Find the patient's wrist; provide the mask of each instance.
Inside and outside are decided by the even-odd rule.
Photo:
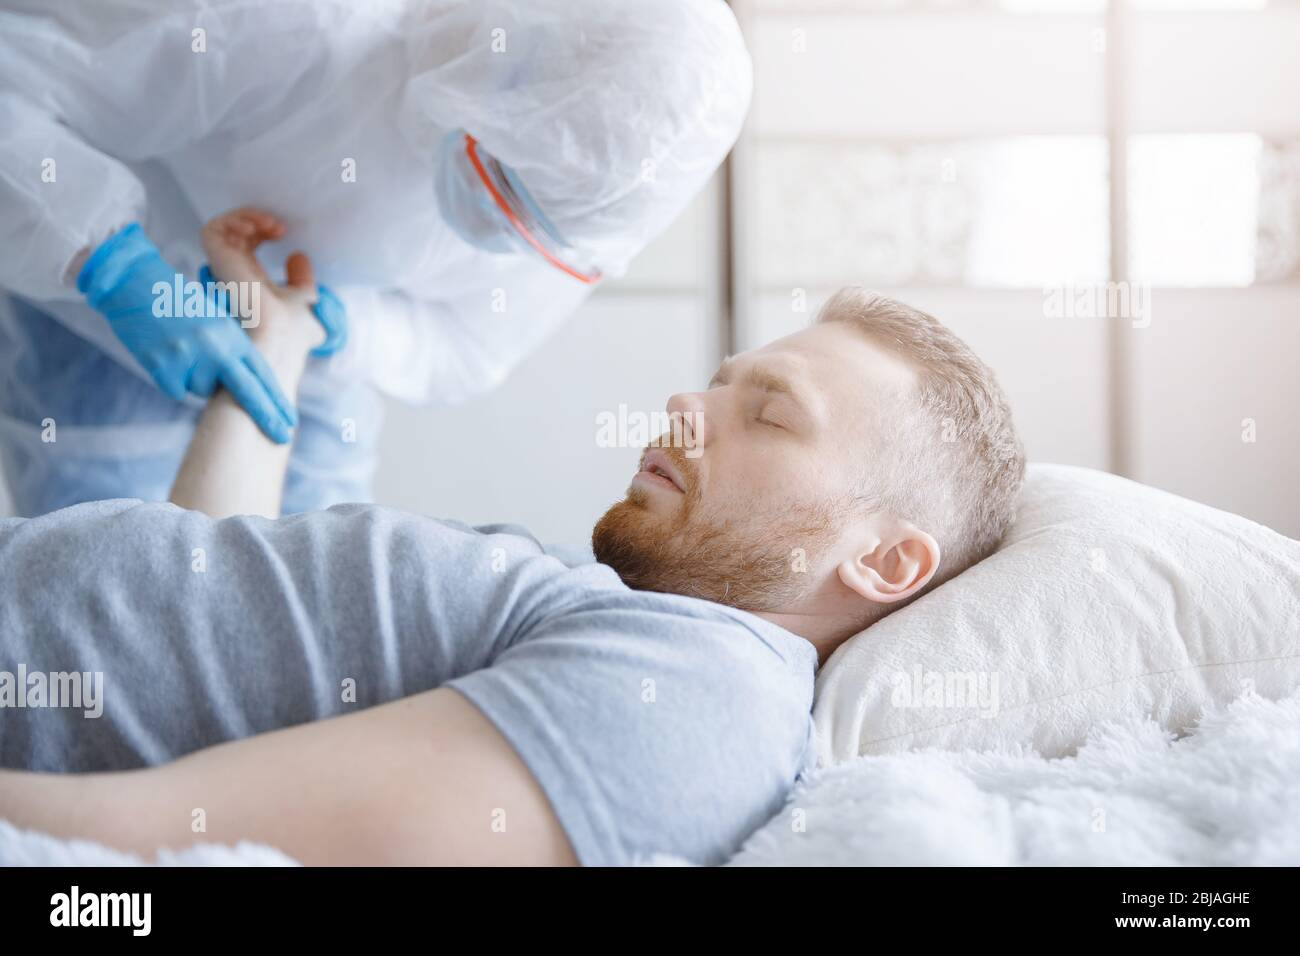
[[[272,347],[287,352],[301,351],[305,354],[323,342],[325,337],[324,330],[312,312],[310,306],[296,301],[286,301],[276,296],[264,296],[260,308],[255,312],[256,324],[246,327],[250,338],[260,346]]]
[[[295,303],[285,303],[274,299],[270,301],[264,300],[258,316],[258,323],[247,329],[250,338],[273,370],[282,389],[291,396],[295,394],[310,351],[321,343],[325,334],[308,306]]]

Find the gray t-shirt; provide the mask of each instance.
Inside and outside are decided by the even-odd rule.
[[[273,521],[248,516],[217,521],[173,506],[122,500],[77,505],[39,518],[0,520],[0,767],[51,771],[111,770],[158,764],[205,746],[357,710],[446,684],[466,696],[497,726],[538,779],[583,864],[623,864],[657,851],[715,864],[779,809],[796,777],[811,765],[811,706],[817,654],[809,643],[755,616],[699,599],[630,590],[603,564],[567,567],[520,528],[467,526],[372,506],[348,505]]]

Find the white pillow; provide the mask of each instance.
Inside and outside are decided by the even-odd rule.
[[[1045,756],[1065,756],[1081,745],[1095,722],[1144,715],[1177,734],[1187,730],[1210,702],[1225,702],[1251,690],[1275,700],[1300,685],[1300,543],[1243,518],[1102,472],[1057,465],[1030,465],[1016,520],[998,552],[843,644],[819,673],[814,710],[820,764],[838,763],[862,753],[878,754],[927,747],[950,749],[1031,746]]]

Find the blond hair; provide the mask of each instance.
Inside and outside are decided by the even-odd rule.
[[[895,416],[886,433],[886,449],[857,494],[874,510],[882,510],[912,522],[940,542],[940,567],[926,590],[930,590],[994,552],[1013,518],[1025,468],[1024,449],[1013,425],[1011,411],[993,372],[964,342],[934,317],[897,301],[856,286],[838,291],[823,307],[815,321],[852,323],[878,344],[910,363],[918,371],[918,416]]]

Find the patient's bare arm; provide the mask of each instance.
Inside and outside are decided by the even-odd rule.
[[[287,394],[296,395],[310,349],[324,341],[324,331],[309,309],[317,293],[309,261],[302,253],[291,256],[286,266],[289,283],[280,287],[265,273],[254,254],[260,242],[281,236],[284,226],[268,213],[246,207],[215,218],[203,228],[203,245],[215,277],[222,282],[256,283],[260,294],[249,335]],[[202,414],[170,493],[172,503],[219,518],[238,513],[279,517],[284,480],[291,446],[271,443],[225,389],[218,389]]]
[[[209,748],[158,768],[113,773],[63,775],[0,771],[0,819],[65,838],[90,839],[150,857],[161,847],[180,848],[199,842],[232,843],[246,839],[274,846],[305,864],[464,864],[573,865],[577,859],[543,791],[507,741],[478,709],[452,689],[436,689],[346,716],[307,724]],[[200,809],[207,829],[196,834],[192,825]]]

